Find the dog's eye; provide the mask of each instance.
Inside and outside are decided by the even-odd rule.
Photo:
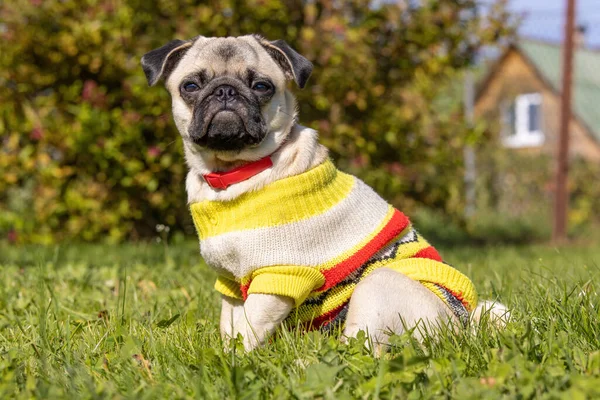
[[[271,88],[271,87],[268,83],[262,82],[257,82],[252,86],[252,90],[262,93],[269,91]]]
[[[195,83],[191,82],[187,82],[182,85],[183,89],[187,92],[194,92],[200,89],[200,87]]]

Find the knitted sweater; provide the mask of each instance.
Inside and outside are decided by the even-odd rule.
[[[332,322],[343,322],[348,302],[358,282],[378,268],[385,267],[392,269],[420,282],[443,300],[463,322],[476,304],[476,292],[470,280],[458,271],[442,261],[437,251],[414,230],[406,216],[388,204],[368,186],[355,177],[338,171],[329,160],[320,165],[304,173],[274,182],[259,190],[246,193],[231,201],[204,201],[191,204],[191,212],[199,237],[202,256],[219,274],[214,288],[223,295],[245,300],[249,294],[258,293],[287,296],[295,300],[296,310],[289,315],[293,323],[300,324],[309,329],[335,326]]]

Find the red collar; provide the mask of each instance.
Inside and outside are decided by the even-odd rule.
[[[214,172],[202,175],[204,179],[208,184],[208,185],[215,189],[225,189],[231,185],[244,181],[271,167],[273,164],[270,155],[259,160],[238,167],[226,172]]]

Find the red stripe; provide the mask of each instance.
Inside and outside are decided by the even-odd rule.
[[[305,329],[309,331],[321,328],[323,326],[325,326],[335,318],[342,309],[347,305],[347,301],[338,307],[318,317],[307,323],[306,322]]]
[[[248,285],[244,285],[240,284],[241,294],[242,292],[242,297],[244,301],[246,300],[248,296],[248,292],[250,285],[250,283],[246,284]]]
[[[433,260],[441,262],[443,261],[440,255],[434,247],[430,246],[429,246],[417,252],[412,258],[424,258]]]
[[[327,270],[322,271],[325,278],[325,283],[317,291],[324,291],[334,286],[347,277],[351,273],[362,265],[386,244],[401,233],[409,224],[409,220],[404,214],[395,209],[392,218],[373,239],[357,252],[352,255],[332,268]]]

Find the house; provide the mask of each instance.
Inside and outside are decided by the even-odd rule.
[[[562,53],[561,46],[532,40],[521,40],[508,48],[494,64],[477,89],[475,104],[475,115],[487,121],[492,121],[498,132],[504,146],[526,152],[552,154],[556,153],[560,122],[560,105]],[[573,83],[572,119],[570,123],[570,155],[580,157],[592,161],[600,162],[600,51],[589,50],[578,45],[575,51]]]

